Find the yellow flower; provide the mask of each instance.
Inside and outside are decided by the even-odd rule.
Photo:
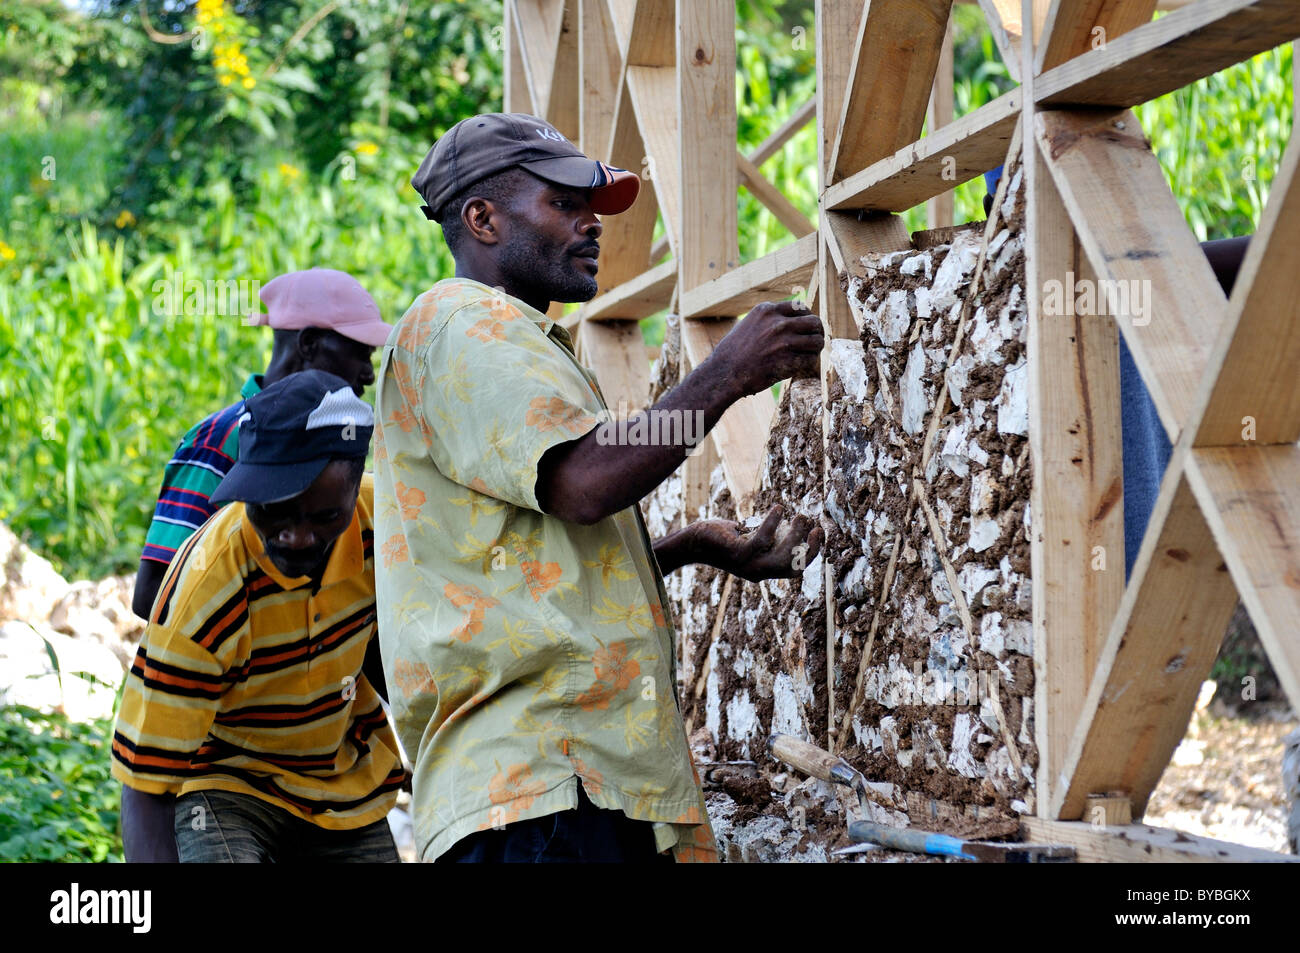
[[[219,82],[224,86],[228,86],[232,81],[232,77],[228,75],[221,75],[219,78]]]
[[[124,210],[119,213],[115,220],[115,226],[119,229],[135,225],[137,220],[133,214],[128,210]]]
[[[298,178],[301,171],[294,166],[286,163],[279,163],[279,172],[285,177],[292,180]]]
[[[365,155],[374,155],[379,151],[379,147],[376,143],[369,141],[363,141],[356,145],[355,150],[357,153]]]
[[[2,240],[0,240],[0,259],[8,260],[12,260],[16,257],[16,253],[14,249]]]
[[[250,77],[245,77],[242,82],[243,87],[246,89],[250,89],[254,88],[256,84],[254,79]]]

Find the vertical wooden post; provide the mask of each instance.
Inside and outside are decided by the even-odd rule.
[[[945,33],[927,115],[928,135],[932,135],[940,128],[952,122],[954,118],[954,72],[953,25],[950,19]],[[927,201],[927,224],[930,229],[954,225],[955,197],[954,191],[948,191]]]

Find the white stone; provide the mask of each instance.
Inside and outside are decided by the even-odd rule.
[[[832,365],[841,382],[847,396],[858,402],[864,402],[867,396],[865,354],[860,341],[856,339],[832,339],[830,347],[830,357]]]
[[[994,611],[984,615],[980,622],[979,648],[996,658],[1001,657],[1005,650],[1005,642],[1001,624],[1002,617],[1000,612]]]
[[[979,766],[972,756],[970,749],[976,722],[969,714],[963,712],[954,717],[952,748],[948,758],[948,765],[960,775],[970,778],[980,777]]]
[[[747,748],[749,740],[757,735],[760,727],[755,707],[749,697],[748,689],[744,688],[728,702],[726,710],[728,721],[727,735],[730,739],[744,744]]]
[[[822,553],[818,552],[812,561],[808,562],[803,572],[801,582],[801,593],[804,599],[810,602],[817,600],[821,596],[824,577],[824,565]]]
[[[787,673],[781,672],[775,676],[773,687],[773,701],[772,732],[790,735],[801,738],[804,734],[804,727],[793,681]]]
[[[969,540],[969,545],[974,552],[983,552],[995,543],[1000,535],[1000,527],[995,520],[984,518],[977,519],[973,518]]]
[[[926,361],[923,349],[919,341],[910,353],[900,385],[902,408],[902,426],[907,433],[915,435],[924,427],[930,404],[927,398],[923,381],[926,368]]]
[[[56,605],[70,587],[68,581],[56,571],[51,563],[31,550],[4,524],[0,522],[0,622],[10,619],[39,623],[45,622]]]
[[[1015,365],[1008,368],[1004,377],[1001,390],[995,404],[998,410],[998,433],[1026,435],[1028,431],[1028,383],[1027,364],[1023,356]]]
[[[995,570],[985,567],[974,562],[967,562],[958,573],[958,582],[969,606],[977,595],[990,583],[998,579],[998,574]]]
[[[978,260],[982,237],[963,233],[956,236],[947,255],[937,271],[931,286],[931,299],[934,309],[939,310],[951,308],[961,297]]]

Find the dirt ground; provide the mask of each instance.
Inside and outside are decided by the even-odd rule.
[[[1284,704],[1260,702],[1233,710],[1217,700],[1194,716],[1186,735],[1151,799],[1143,822],[1254,847],[1287,852],[1287,815],[1290,808],[1281,777],[1282,739],[1299,725],[1296,714]]]

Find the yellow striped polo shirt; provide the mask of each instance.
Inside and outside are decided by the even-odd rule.
[[[373,477],[364,475],[353,520],[335,544],[318,588],[308,577],[286,578],[270,560],[241,502],[220,509],[182,546],[166,574],[125,687],[113,739],[113,774],[123,783],[142,792],[175,795],[213,789],[255,796],[325,829],[357,829],[386,816],[405,777],[396,741],[377,693],[361,670],[376,627],[373,551]]]

